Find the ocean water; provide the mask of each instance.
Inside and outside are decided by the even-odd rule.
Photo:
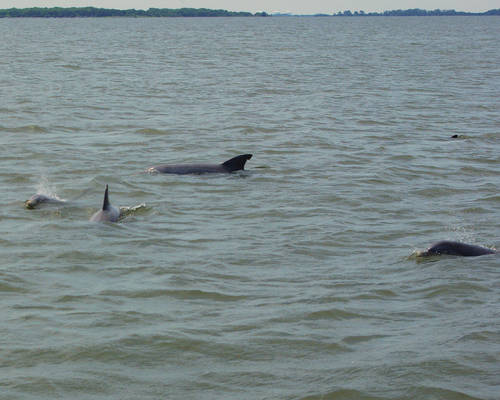
[[[119,19],[0,19],[0,185],[0,399],[426,399],[499,399],[500,394],[500,258],[496,256],[419,259],[414,253],[443,238],[499,248],[500,182],[500,19],[496,17]],[[143,171],[159,163],[221,162],[244,152],[253,154],[244,171],[228,175],[150,175]],[[92,224],[88,219],[100,207],[106,183],[113,205],[133,208],[129,214],[117,224]],[[37,192],[59,197],[67,203],[28,210],[22,203]]]

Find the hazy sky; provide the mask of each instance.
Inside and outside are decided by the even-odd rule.
[[[107,8],[126,9],[132,8],[139,9],[147,9],[151,7],[160,8],[179,8],[183,7],[221,9],[233,11],[247,11],[251,12],[264,11],[269,13],[276,12],[289,12],[298,14],[331,13],[347,10],[356,11],[362,10],[366,12],[400,9],[420,8],[429,10],[440,9],[453,9],[457,11],[480,12],[500,8],[500,0],[369,0],[306,0],[302,1],[296,0],[0,0],[0,8],[50,7],[58,6],[63,7],[77,7],[90,6]]]

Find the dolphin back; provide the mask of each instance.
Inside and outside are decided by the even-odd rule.
[[[423,255],[451,255],[462,256],[466,257],[477,256],[489,254],[496,254],[497,252],[492,249],[476,245],[452,241],[444,240],[433,244]]]
[[[244,170],[244,168],[246,161],[252,158],[252,154],[243,154],[230,159],[222,163],[223,167],[228,171],[231,172],[239,170]]]
[[[252,154],[245,154],[234,157],[222,163],[216,164],[168,164],[158,165],[147,169],[148,172],[153,173],[180,174],[192,174],[215,173],[230,173],[239,170],[243,170],[246,162],[248,160],[252,157]]]

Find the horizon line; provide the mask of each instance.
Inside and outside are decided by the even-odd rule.
[[[383,11],[346,10],[340,11],[308,13],[297,13],[289,11],[258,11],[254,13],[247,11],[231,11],[223,9],[197,8],[192,7],[170,8],[165,8],[149,7],[148,9],[124,8],[110,8],[89,6],[69,7],[62,7],[58,6],[48,7],[42,7],[36,6],[19,8],[15,7],[5,8],[0,8],[0,12],[5,16],[10,17],[10,15],[5,15],[4,13],[8,11],[45,10],[43,11],[56,10],[90,10],[116,12],[129,12],[129,14],[124,16],[156,16],[154,15],[148,15],[148,12],[155,11],[171,11],[173,12],[185,10],[214,12],[231,14],[248,14],[252,16],[350,16],[409,16],[413,15],[417,16],[462,15],[500,15],[500,8],[477,12],[471,11],[458,11],[454,9],[436,9],[430,10],[418,8],[385,10]],[[29,17],[33,15],[24,15],[22,16],[11,16],[13,17]],[[136,12],[141,15],[132,15]],[[109,15],[99,15],[105,17]],[[121,15],[112,15],[116,17]]]

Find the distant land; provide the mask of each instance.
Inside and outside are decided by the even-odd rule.
[[[258,12],[253,14],[249,12],[236,12],[224,10],[217,10],[202,8],[179,8],[181,9],[151,8],[145,10],[127,9],[129,10],[112,9],[89,7],[58,7],[48,8],[35,7],[20,9],[16,8],[4,9],[0,9],[0,18],[60,18],[105,17],[255,17],[253,16],[262,17],[273,16],[277,17],[296,16],[304,16],[304,15]],[[500,15],[500,9],[494,9],[480,13],[465,12],[452,10],[435,10],[410,9],[406,10],[397,10],[378,12],[353,11],[348,10],[330,14],[315,14],[311,16],[344,17],[385,16],[479,16]]]
[[[26,8],[20,9],[16,8],[4,9],[0,9],[0,18],[10,17],[11,18],[35,17],[42,18],[66,18],[89,17],[238,17],[267,16],[266,12],[262,12],[253,14],[249,12],[235,12],[224,10],[215,10],[203,8],[196,9],[192,8],[168,9],[149,8],[148,10],[142,10],[130,9],[126,10],[86,7],[61,7],[45,8],[36,7],[32,8]]]
[[[307,16],[342,17],[353,17],[376,16],[449,16],[484,16],[493,15],[500,16],[500,9],[493,9],[485,12],[479,13],[465,12],[453,10],[442,10],[438,9],[434,10],[412,9],[403,10],[399,9],[398,10],[394,10],[379,12],[366,12],[361,10],[352,12],[351,10],[341,11],[331,14],[317,14],[309,15]],[[274,13],[270,15],[277,17],[288,16],[304,16],[300,15],[283,13]]]
[[[438,9],[434,10],[412,9],[405,10],[397,10],[385,11],[380,13],[374,12],[365,13],[364,11],[356,11],[352,12],[349,10],[337,13],[332,16],[340,16],[344,17],[355,16],[479,16],[496,15],[500,15],[500,9],[493,9],[482,13],[478,13],[464,12],[452,10],[442,10]]]

